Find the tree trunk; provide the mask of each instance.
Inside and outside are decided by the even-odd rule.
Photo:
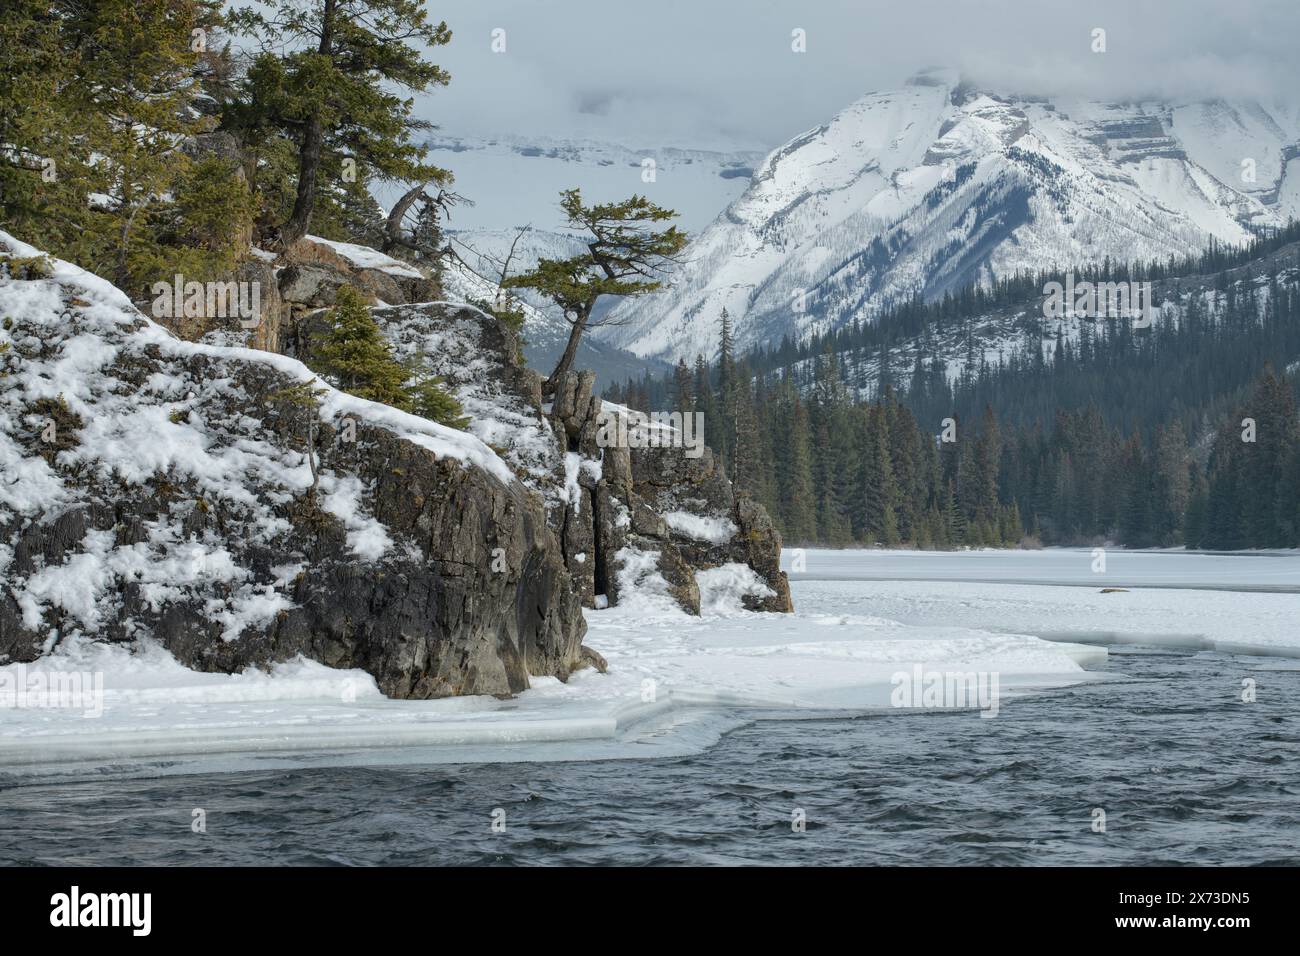
[[[309,118],[300,152],[298,181],[294,207],[288,220],[279,229],[279,242],[282,249],[286,249],[304,236],[309,228],[317,192],[317,178],[324,141],[324,131],[318,106],[315,113]],[[337,0],[325,0],[321,23],[321,32],[318,53],[324,56],[332,55],[332,41],[335,12]]]
[[[403,220],[410,208],[424,193],[427,183],[421,183],[408,191],[393,207],[387,219],[384,245],[381,251],[388,253],[399,245],[404,245],[401,233]]]
[[[573,322],[564,353],[550,376],[543,385],[543,394],[547,396],[554,395],[558,388],[559,383],[566,373],[571,370],[575,360],[577,351],[589,314],[584,314]]]
[[[295,204],[289,218],[279,230],[281,246],[286,250],[308,232],[315,201],[317,175],[320,163],[323,144],[323,130],[319,118],[313,117],[308,123],[300,154],[300,163]]]

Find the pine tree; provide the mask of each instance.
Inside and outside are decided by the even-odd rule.
[[[738,489],[761,501],[763,494],[761,443],[756,421],[753,396],[748,382],[738,379],[732,390],[731,403],[733,410],[733,462],[731,473],[732,481]]]
[[[892,545],[898,542],[898,525],[895,504],[897,493],[889,451],[888,427],[883,406],[878,404],[868,408],[863,416],[862,448],[860,462],[860,485],[855,514],[855,533],[868,544],[881,543]]]
[[[315,356],[321,372],[340,388],[359,397],[405,409],[410,407],[410,395],[405,386],[409,376],[408,370],[394,357],[360,292],[351,286],[339,287],[335,306],[328,314],[330,329]]]
[[[1168,547],[1180,543],[1184,516],[1189,507],[1190,489],[1190,453],[1181,424],[1176,420],[1167,428],[1157,428],[1154,451],[1154,471],[1153,534],[1157,544]]]
[[[237,30],[257,39],[263,51],[248,70],[237,109],[229,110],[228,123],[247,144],[263,146],[271,139],[289,140],[294,146],[293,202],[288,216],[273,229],[277,241],[286,248],[308,232],[325,185],[344,183],[347,169],[357,167],[381,179],[444,185],[450,182],[450,173],[424,161],[429,148],[413,138],[432,125],[411,115],[414,101],[394,94],[394,87],[421,93],[450,81],[446,72],[424,58],[423,49],[446,45],[452,36],[445,22],[432,25],[421,2],[411,0],[267,0],[269,10],[247,7],[234,11],[230,20]]]
[[[712,382],[711,368],[702,355],[697,355],[694,374],[695,378],[693,392],[696,411],[703,415],[705,444],[712,450],[717,462],[725,467],[726,444],[725,439],[724,424],[720,416]]]
[[[952,481],[946,484],[943,497],[942,526],[943,530],[942,537],[948,547],[957,547],[966,542],[966,520],[958,503],[958,498]]]
[[[361,398],[389,405],[452,427],[463,428],[466,423],[459,402],[443,388],[441,380],[420,370],[423,364],[419,356],[408,366],[397,360],[359,291],[350,286],[341,286],[338,292],[335,306],[328,314],[330,327],[321,346],[314,350],[311,363],[337,387]]]
[[[221,22],[217,5],[209,0],[104,0],[93,4],[56,0],[43,11],[23,0],[0,11],[0,129],[0,219],[30,242],[112,280],[138,300],[155,281],[179,274],[200,282],[230,270],[247,249],[244,232],[251,220],[252,201],[237,165],[231,160],[192,151],[191,145],[214,124],[197,107],[206,42],[214,42]]]
[[[1208,505],[1208,492],[1202,474],[1197,469],[1191,488],[1184,520],[1183,535],[1185,546],[1190,549],[1196,549],[1204,546]]]
[[[683,414],[692,413],[695,409],[694,390],[691,371],[686,364],[684,359],[679,359],[674,371],[674,400],[675,408]]]
[[[89,212],[87,199],[94,185],[90,180],[89,144],[83,144],[73,117],[78,106],[67,93],[76,83],[78,62],[72,55],[72,42],[62,33],[63,10],[48,0],[8,0],[0,10],[0,143],[6,144],[0,151],[0,219],[6,230],[63,258],[76,259],[70,252],[85,227]]]
[[[729,391],[734,382],[734,335],[728,310],[724,307],[721,311],[719,322],[719,357],[718,361],[720,389],[725,395]]]
[[[593,322],[593,311],[601,296],[640,296],[660,289],[662,276],[684,247],[688,237],[675,226],[657,230],[656,225],[676,217],[676,213],[637,195],[619,203],[584,204],[580,190],[574,188],[561,193],[561,208],[570,227],[586,234],[584,253],[564,260],[540,259],[528,272],[505,279],[502,288],[532,288],[560,308],[571,328],[562,356],[542,387],[544,394],[553,395],[560,381],[573,366],[581,339],[589,326],[603,324],[604,319]]]
[[[779,481],[778,493],[783,507],[783,529],[788,538],[797,543],[813,543],[816,535],[816,504],[812,474],[812,455],[810,445],[810,427],[807,411],[794,390],[787,385],[787,393],[782,402],[787,409],[788,441],[784,469]]]
[[[427,373],[422,354],[417,356],[405,367],[408,377],[405,387],[408,398],[404,409],[423,418],[457,429],[465,429],[469,422],[458,399],[446,389],[443,378]]]

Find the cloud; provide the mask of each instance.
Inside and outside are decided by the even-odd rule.
[[[452,72],[452,86],[421,98],[418,110],[448,133],[463,135],[519,134],[612,139],[631,145],[774,146],[823,121],[867,91],[897,87],[911,73],[928,66],[955,66],[976,82],[1004,90],[1117,99],[1234,97],[1270,100],[1294,96],[1300,76],[1293,43],[1300,34],[1300,5],[1291,0],[991,0],[977,3],[952,0],[662,0],[644,3],[602,0],[442,0],[430,14],[447,21],[455,36],[434,57]],[[791,30],[806,31],[807,53],[791,51]],[[506,51],[492,52],[492,29],[505,29]],[[1092,52],[1094,29],[1106,30],[1106,53]]]

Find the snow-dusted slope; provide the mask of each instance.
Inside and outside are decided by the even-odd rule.
[[[279,446],[242,408],[241,371],[251,380],[260,366],[293,382],[315,381],[315,376],[298,361],[272,353],[182,342],[139,313],[124,294],[105,280],[59,260],[48,259],[49,278],[21,282],[0,276],[0,314],[7,318],[0,342],[11,347],[0,404],[0,528],[58,519],[100,504],[98,480],[119,488],[122,495],[139,497],[156,476],[192,489],[204,512],[217,509],[248,547],[282,545],[289,526],[277,507],[312,485],[311,468],[302,453]],[[228,641],[291,606],[283,579],[260,580],[215,534],[198,534],[183,507],[149,527],[146,540],[124,545],[110,532],[90,530],[66,560],[24,577],[13,573],[15,538],[0,541],[0,572],[30,628],[44,626],[46,616],[63,622],[64,632],[95,634],[112,616],[113,593],[129,581],[156,607],[225,587],[225,598],[208,601],[208,617],[223,622]],[[490,448],[472,436],[320,385],[320,418],[329,423],[348,415],[377,423],[417,445],[480,468],[508,485],[515,476]],[[324,509],[346,523],[354,551],[372,562],[393,544],[385,528],[347,493],[358,481],[355,475],[323,473]],[[44,457],[29,448],[53,415],[63,415],[58,456]],[[42,253],[0,230],[0,257],[35,258]],[[172,372],[140,370],[146,359],[165,364]]]
[[[951,384],[965,373],[976,375],[982,366],[994,367],[1038,350],[1046,363],[1052,363],[1058,341],[1076,348],[1086,331],[1098,335],[1096,320],[1077,316],[1043,318],[1042,297],[1033,297],[965,317],[963,330],[944,332],[930,323],[919,334],[904,336],[890,343],[887,353],[889,358],[888,379],[895,389],[909,390],[918,354],[926,364],[942,366]],[[1180,326],[1192,311],[1211,323],[1223,321],[1230,291],[1240,301],[1253,300],[1261,323],[1265,319],[1274,282],[1279,295],[1300,288],[1300,269],[1296,265],[1300,247],[1292,242],[1256,260],[1223,272],[1153,281],[1152,296],[1158,307],[1152,323]],[[874,346],[846,348],[836,355],[843,380],[854,398],[869,401],[879,394],[881,349]],[[811,389],[815,376],[815,361],[804,358],[791,364],[792,374],[802,389]]]
[[[1300,206],[1295,155],[1300,138],[1300,113],[1294,110],[1217,102],[1109,104],[994,95],[966,86],[951,72],[932,70],[899,91],[867,95],[830,120],[771,153],[758,168],[748,189],[696,239],[673,286],[662,293],[621,306],[623,324],[610,327],[605,340],[638,354],[670,359],[715,351],[718,315],[725,306],[734,317],[738,344],[746,347],[871,318],[884,306],[918,293],[931,298],[968,283],[1050,266],[1182,256],[1210,240],[1242,241],[1253,227],[1280,224]]]
[[[366,670],[394,698],[514,692],[528,687],[528,674],[567,673],[578,663],[581,613],[543,509],[494,450],[465,432],[327,387],[304,364],[280,354],[179,340],[136,310],[126,295],[105,280],[39,252],[0,230],[0,554],[0,662],[33,660],[76,637],[122,643],[155,642],[195,669],[232,672],[301,655],[327,665]],[[558,666],[544,659],[559,647]],[[401,599],[387,589],[400,580]]]

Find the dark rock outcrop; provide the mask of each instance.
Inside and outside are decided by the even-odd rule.
[[[604,667],[603,659],[580,644],[585,630],[580,604],[542,500],[474,438],[327,389],[313,398],[300,385],[311,377],[302,365],[277,355],[180,343],[133,311],[123,295],[64,276],[50,281],[63,305],[8,316],[0,393],[0,461],[18,461],[9,494],[0,495],[0,662],[34,660],[74,632],[115,642],[152,638],[195,669],[230,671],[305,656],[331,666],[365,669],[389,696],[423,698],[463,694],[510,694],[528,687],[529,674],[566,677],[580,666]],[[63,409],[57,448],[30,448],[52,409]],[[37,396],[69,361],[79,372],[58,401]]]
[[[569,372],[560,382],[549,406],[542,404],[540,375],[521,365],[516,337],[497,319],[474,308],[427,304],[376,310],[375,316],[403,358],[419,358],[455,392],[471,418],[471,430],[502,452],[504,458],[547,502],[548,521],[556,534],[577,595],[586,607],[617,604],[624,585],[640,586],[658,574],[663,589],[687,612],[700,614],[702,597],[696,573],[737,563],[754,571],[754,587],[741,598],[748,609],[774,611],[792,611],[788,582],[780,567],[780,537],[762,506],[736,494],[710,450],[700,444],[690,448],[673,440],[655,444],[625,440],[638,426],[616,428],[619,417],[633,414],[596,397],[592,372]]]

